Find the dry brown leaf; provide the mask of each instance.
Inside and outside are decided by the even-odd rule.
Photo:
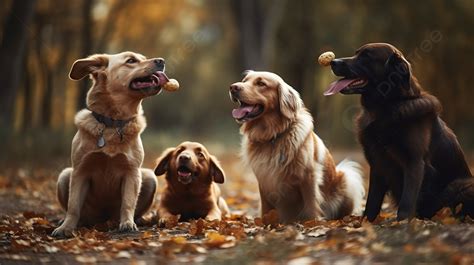
[[[235,246],[235,237],[222,235],[216,232],[209,232],[207,233],[206,234],[206,239],[204,242],[208,247],[215,248],[229,248]]]
[[[327,227],[321,227],[321,226],[310,230],[307,234],[306,232],[306,236],[314,237],[318,237],[326,235],[326,234],[329,230],[329,228]]]
[[[22,213],[23,217],[27,219],[36,218],[43,218],[46,216],[43,214],[30,211],[26,211]]]
[[[315,219],[311,219],[313,220],[308,220],[303,223],[303,225],[305,228],[309,228],[321,225],[323,224],[323,221],[322,221]]]
[[[235,237],[240,240],[246,237],[246,234],[244,224],[240,222],[230,221],[226,221],[222,220],[219,225],[218,232],[223,235],[230,235]]]
[[[440,209],[432,219],[432,220],[437,221],[445,225],[449,225],[458,224],[460,221],[453,216],[453,213],[451,209],[447,207],[443,207],[445,208]]]
[[[171,229],[177,226],[179,221],[180,216],[178,215],[172,215],[172,216],[166,219],[165,226],[167,229]]]
[[[204,234],[204,221],[203,219],[200,219],[196,220],[191,220],[190,223],[189,230],[189,234],[193,236],[200,236]]]
[[[150,231],[145,231],[141,234],[140,238],[143,239],[149,239],[153,237],[153,233]]]
[[[109,241],[109,243],[111,243],[113,248],[118,251],[125,250],[132,248],[131,242],[129,241]]]
[[[187,240],[185,237],[181,236],[175,236],[177,237],[173,237],[169,240],[171,241],[178,244],[184,244],[188,241]]]
[[[405,244],[403,247],[403,250],[406,252],[410,253],[414,252],[415,248],[416,247],[412,244],[408,243],[409,244]]]
[[[266,226],[270,225],[272,227],[276,227],[279,223],[279,217],[278,212],[274,209],[270,211],[263,215],[262,220],[264,225]]]
[[[12,239],[11,242],[12,249],[15,249],[13,250],[18,251],[26,249],[30,247],[31,245],[31,243],[29,241],[21,239]]]
[[[187,253],[199,254],[203,254],[207,253],[207,251],[204,247],[200,246],[197,244],[186,244],[184,245],[183,245],[180,252]]]

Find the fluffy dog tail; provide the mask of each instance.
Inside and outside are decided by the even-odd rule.
[[[444,205],[447,205],[453,208],[461,204],[463,206],[460,213],[462,215],[468,215],[472,218],[474,218],[474,177],[468,177],[466,178],[458,179],[450,183],[446,188],[443,193],[442,199]]]
[[[346,187],[345,188],[345,199],[347,199],[349,204],[353,204],[352,213],[348,214],[361,215],[363,210],[362,204],[365,194],[365,190],[363,182],[362,173],[361,167],[359,163],[349,160],[345,159],[339,163],[336,167],[337,172],[344,175]]]

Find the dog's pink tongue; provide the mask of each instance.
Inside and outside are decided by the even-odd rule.
[[[182,177],[189,177],[191,174],[191,172],[184,172],[178,171],[178,175]]]
[[[324,93],[325,96],[329,96],[340,92],[341,90],[345,88],[350,84],[356,80],[357,79],[341,79],[331,83],[329,87]]]
[[[247,115],[249,113],[253,111],[254,106],[245,106],[241,107],[238,108],[234,109],[233,108],[232,114],[233,118],[237,119],[241,119]]]
[[[157,76],[158,82],[158,86],[162,86],[166,84],[169,80],[169,79],[165,73],[161,71],[159,71],[153,74],[156,78]]]

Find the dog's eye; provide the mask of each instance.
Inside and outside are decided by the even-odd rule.
[[[130,58],[125,62],[128,64],[133,64],[138,62],[139,61],[135,58]]]
[[[266,86],[266,85],[262,80],[261,82],[260,80],[255,83],[259,86]]]
[[[205,156],[202,152],[198,152],[197,155],[200,159],[204,159],[205,157]]]

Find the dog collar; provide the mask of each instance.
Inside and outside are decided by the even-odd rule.
[[[99,132],[99,137],[97,142],[97,146],[100,148],[104,147],[106,143],[105,140],[104,136],[103,136],[105,128],[115,128],[120,138],[120,142],[124,141],[123,140],[123,130],[126,125],[132,120],[136,117],[133,117],[126,120],[120,120],[111,118],[103,115],[91,110],[91,112],[96,121],[104,125],[104,129],[103,127]]]
[[[279,133],[273,137],[270,141],[272,148],[274,148],[277,141],[282,137],[287,134],[291,131],[295,124],[295,122],[293,122],[287,129],[280,133]],[[287,155],[282,151],[281,150],[279,157],[279,163],[284,165],[287,160]]]
[[[275,144],[279,139],[280,138],[289,133],[293,128],[296,123],[297,122],[292,122],[288,127],[288,128],[284,130],[284,131],[277,134],[269,140],[272,145],[276,145]]]

